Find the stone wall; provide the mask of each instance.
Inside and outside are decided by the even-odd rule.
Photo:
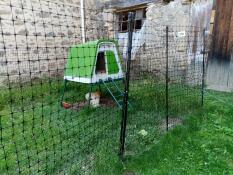
[[[55,75],[59,74],[63,71],[68,49],[72,44],[81,42],[81,37],[78,35],[81,33],[80,22],[80,13],[79,0],[65,0],[61,1],[57,0],[50,1],[38,0],[17,0],[11,1],[5,0],[0,2],[0,12],[1,18],[0,31],[2,34],[0,38],[0,82],[6,81],[8,82],[18,80],[22,81],[42,77],[46,75]]]
[[[152,72],[156,75],[160,76],[165,76],[166,72],[166,26],[169,26],[168,39],[168,51],[169,59],[168,57],[169,74],[170,80],[175,79],[173,80],[185,81],[189,84],[200,84],[202,81],[202,62],[203,54],[202,56],[203,42],[203,29],[205,28],[209,29],[209,24],[212,5],[212,1],[203,1],[199,0],[194,3],[189,3],[177,0],[168,4],[162,2],[158,3],[154,3],[149,6],[147,10],[147,19],[141,30],[139,35],[135,38],[136,42],[133,47],[133,58],[139,66],[140,70]]]
[[[0,84],[18,80],[22,82],[46,76],[54,77],[63,75],[64,67],[67,57],[67,53],[70,46],[82,42],[82,38],[80,8],[80,0],[55,0],[51,1],[39,0],[2,0],[0,3],[0,14],[1,18],[0,29]],[[149,6],[147,13],[147,21],[144,27],[141,31],[142,34],[135,51],[140,58],[141,67],[145,67],[149,71],[156,71],[156,69],[164,70],[164,31],[165,25],[170,25],[189,26],[191,23],[198,27],[203,26],[201,23],[194,20],[196,17],[194,12],[190,11],[190,4],[183,5],[184,1],[177,0],[168,4],[164,3],[160,0],[157,0]],[[115,22],[117,20],[113,10],[117,6],[116,1],[113,9],[111,5],[113,1],[109,0],[85,0],[85,37],[87,41],[103,38],[116,38],[117,28]],[[174,57],[174,50],[168,50],[172,56],[173,60],[169,65],[177,64],[175,58],[187,58],[187,48],[180,49]],[[182,38],[175,37],[171,29],[171,40],[176,42],[169,44],[180,43],[182,48],[183,40],[188,43],[188,37]],[[185,27],[178,30],[179,31],[189,30]],[[122,4],[127,4],[126,2],[118,1]],[[182,64],[186,65],[187,59]]]
[[[5,0],[0,1],[0,15],[1,19],[0,24],[0,84],[5,84],[8,82],[22,82],[47,76],[54,77],[63,75],[64,67],[66,62],[68,49],[72,45],[82,43],[81,21],[80,6],[80,0],[55,0],[51,1],[39,0],[13,0],[11,1]],[[100,38],[113,37],[113,21],[113,14],[107,10],[103,11],[97,9],[98,4],[97,1],[91,0],[85,1],[85,33],[86,41],[94,40]],[[107,22],[103,22],[104,19]]]

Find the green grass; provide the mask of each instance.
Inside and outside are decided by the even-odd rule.
[[[21,88],[6,89],[1,91],[0,101],[1,111],[0,109],[1,135],[0,164],[0,170],[1,174],[14,174],[18,173],[27,174],[55,174],[62,173],[77,174],[81,172],[97,172],[99,166],[104,164],[104,158],[111,156],[111,162],[116,162],[118,158],[116,150],[118,149],[119,134],[120,112],[118,108],[99,108],[97,109],[85,108],[79,112],[74,110],[65,110],[60,105],[60,100],[62,83],[58,81],[52,81],[44,80],[41,82],[35,82],[31,85],[25,85]],[[70,83],[66,96],[70,100],[78,101],[84,98],[85,93],[87,92],[88,88],[84,86]],[[101,158],[101,163],[98,162]]]
[[[188,172],[195,173],[206,174],[207,170],[214,172],[218,166],[214,167],[210,166],[208,160],[219,157],[214,154],[207,158],[204,151],[207,147],[212,155],[211,144],[224,137],[217,138],[213,141],[215,133],[209,134],[216,131],[212,127],[212,122],[216,122],[219,113],[222,115],[219,126],[221,126],[218,131],[231,133],[230,121],[233,117],[227,117],[228,112],[232,114],[232,108],[222,105],[226,103],[216,101],[212,96],[217,97],[225,102],[229,105],[231,103],[231,96],[220,93],[219,94],[207,95],[205,114],[199,113],[194,114],[193,111],[200,111],[200,90],[196,87],[192,87],[182,86],[178,84],[169,86],[169,113],[170,117],[180,118],[184,121],[184,125],[180,126],[166,134],[162,131],[160,126],[165,116],[165,85],[150,79],[141,80],[133,81],[130,86],[130,102],[132,106],[129,111],[127,128],[126,145],[126,158],[125,162],[121,162],[118,157],[119,147],[121,112],[117,107],[102,107],[94,109],[89,108],[85,108],[80,111],[66,110],[60,107],[60,99],[62,84],[60,80],[43,80],[35,82],[31,85],[25,85],[21,88],[15,88],[2,90],[0,94],[0,122],[1,129],[0,170],[1,174],[15,174],[20,171],[23,174],[67,174],[91,173],[92,174],[121,174],[126,171],[133,171],[140,174],[184,174]],[[83,100],[85,95],[88,91],[88,87],[71,83],[67,91],[66,96],[67,101],[72,102]],[[221,150],[221,145],[216,150],[228,153],[230,148],[230,143],[226,149]],[[228,161],[230,167],[233,159],[229,156],[224,160]],[[145,136],[140,135],[140,130],[146,130],[148,134]],[[228,120],[222,129],[221,123],[226,119]],[[210,168],[205,169],[206,164],[201,164],[206,161]],[[222,162],[220,169],[226,168]],[[104,89],[104,95],[108,95]],[[220,141],[221,144],[228,144]],[[213,159],[214,164],[218,163]],[[224,161],[219,158],[219,161]]]
[[[233,93],[222,93],[207,91],[205,98],[205,108],[203,113],[192,114],[190,118],[186,119],[183,125],[175,128],[167,134],[155,145],[149,150],[140,155],[126,158],[124,172],[135,172],[135,174],[151,175],[154,174],[209,174],[233,174],[233,119]]]

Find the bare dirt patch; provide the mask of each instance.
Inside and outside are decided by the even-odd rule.
[[[169,129],[173,129],[175,127],[179,125],[182,125],[183,122],[182,119],[175,117],[169,117],[168,120],[168,127]],[[167,127],[166,118],[162,120],[159,126],[159,131],[163,133],[164,132],[166,132]]]
[[[122,174],[124,175],[135,175],[135,173],[131,171],[127,171]]]
[[[100,106],[103,107],[115,107],[116,105],[115,101],[111,100],[113,99],[109,97],[101,97],[100,100]],[[75,110],[79,110],[83,109],[83,108],[88,106],[88,102],[89,101],[85,100],[83,101],[82,101],[71,104],[71,109]]]

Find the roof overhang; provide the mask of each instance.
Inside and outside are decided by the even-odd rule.
[[[118,7],[114,8],[114,10],[113,11],[117,13],[130,11],[131,9],[132,11],[137,10],[147,8],[148,4],[149,3],[143,3],[139,4],[131,6],[124,7],[122,8],[123,7]]]

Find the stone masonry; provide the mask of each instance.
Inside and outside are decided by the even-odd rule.
[[[80,4],[80,0],[10,0],[2,0],[0,3],[0,59],[0,85],[4,85],[8,82],[22,82],[48,76],[55,77],[59,75],[63,75],[64,68],[67,57],[68,48],[72,45],[82,43]],[[107,9],[101,9],[101,2],[93,0],[84,0],[85,22],[86,41],[94,40],[100,38],[113,38],[114,32],[113,25],[113,13]]]
[[[63,75],[64,67],[67,57],[67,53],[70,46],[82,42],[80,7],[80,0],[10,0],[1,0],[0,5],[0,86],[10,82],[22,82],[47,76],[54,77]],[[146,36],[142,34],[141,43],[138,43],[138,50],[135,52],[137,56],[140,56],[140,61],[141,67],[147,67],[147,71],[158,71],[164,68],[164,38],[161,40],[163,30],[165,25],[177,25],[189,26],[191,24],[199,28],[204,26],[201,22],[195,21],[197,11],[193,7],[193,13],[190,9],[190,4],[184,3],[179,0],[169,3],[164,3],[160,0],[156,0],[148,6],[147,15],[147,22],[144,26],[154,39],[149,42]],[[113,38],[117,37],[116,16],[109,0],[85,0],[85,25],[86,41],[102,38]],[[183,40],[188,41],[187,34],[185,38],[177,38],[171,30],[184,31],[188,28],[170,29],[171,40],[170,49],[175,42],[182,44]],[[187,58],[187,48],[180,47],[176,55],[176,58],[181,57]],[[204,18],[206,11],[205,7],[201,3],[202,0],[196,0],[200,2],[200,9],[203,9],[203,19],[208,20]],[[174,49],[169,51],[172,56],[173,62],[177,65],[174,55]],[[187,65],[188,58],[182,64]],[[157,55],[157,58],[151,57],[151,55]],[[174,66],[172,63],[168,65]]]
[[[168,65],[170,81],[180,81],[193,85],[202,83],[202,65],[203,57],[202,53],[203,47],[203,32],[204,28],[209,29],[209,22],[212,5],[212,1],[196,1],[195,3],[191,3],[177,0],[177,1],[169,3],[160,2],[149,5],[147,12],[147,19],[138,36],[136,39],[138,42],[134,45],[133,53],[135,65],[140,66],[136,69],[143,71],[151,72],[155,75],[164,79],[166,72],[166,26],[168,26]]]

